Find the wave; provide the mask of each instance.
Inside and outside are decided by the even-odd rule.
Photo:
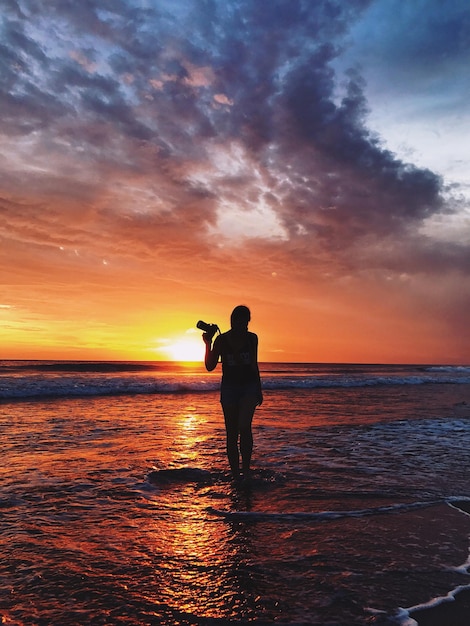
[[[399,609],[394,617],[394,622],[399,626],[418,626],[418,622],[413,617],[420,618],[421,611],[423,611],[435,608],[447,602],[453,602],[458,601],[459,595],[463,592],[470,591],[470,585],[460,585],[443,596],[434,598],[428,602],[417,605],[406,609],[402,608]]]
[[[428,366],[424,368],[425,371],[432,372],[442,372],[461,373],[470,375],[470,366],[462,365],[442,365],[438,366]]]
[[[369,387],[399,385],[443,384],[470,384],[470,372],[465,376],[460,375],[438,376],[417,375],[405,376],[344,376],[333,378],[326,377],[322,378],[309,377],[305,378],[277,378],[273,380],[263,378],[263,386],[267,389],[276,389],[303,388],[308,389],[338,387]]]
[[[405,504],[399,504],[347,511],[297,512],[272,512],[250,511],[229,511],[208,507],[207,512],[216,517],[224,519],[228,521],[255,521],[262,522],[285,521],[314,522],[331,521],[348,518],[360,518],[368,516],[389,513],[394,513],[431,507],[442,503],[442,501],[434,501],[430,502],[421,502]]]
[[[21,400],[47,398],[88,397],[151,394],[170,394],[215,392],[219,387],[220,376],[203,374],[183,374],[176,371],[170,375],[156,372],[146,373],[139,370],[127,371],[129,375],[123,376],[123,370],[95,369],[75,369],[68,370],[51,370],[32,375],[6,375],[5,370],[0,379],[0,400]],[[268,390],[311,390],[325,388],[342,388],[394,386],[434,384],[470,384],[470,372],[457,370],[442,372],[431,372],[404,376],[392,375],[349,375],[345,373],[338,375],[310,375],[306,376],[290,375],[263,375],[263,389]]]
[[[215,382],[186,382],[175,380],[133,379],[116,377],[112,378],[84,380],[79,378],[72,378],[43,380],[29,379],[0,380],[0,400],[16,400],[93,397],[106,396],[139,395],[185,393],[215,391],[219,385]]]
[[[450,497],[437,500],[394,504],[355,510],[324,511],[318,512],[275,512],[249,511],[235,511],[223,510],[212,507],[206,509],[207,513],[215,517],[228,521],[236,521],[281,522],[285,521],[314,522],[322,522],[331,521],[348,518],[359,518],[377,515],[390,514],[427,508],[442,504],[447,504],[466,512],[464,507],[468,507],[469,501],[456,497]]]

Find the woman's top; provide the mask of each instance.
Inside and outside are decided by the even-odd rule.
[[[246,337],[240,348],[236,349],[232,346],[228,337],[228,333],[221,334],[216,340],[217,346],[213,345],[221,355],[222,367],[222,384],[230,384],[243,385],[253,383],[259,381],[259,374],[256,359],[256,348],[257,338],[254,333],[247,332]]]

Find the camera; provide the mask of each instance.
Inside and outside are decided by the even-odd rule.
[[[210,324],[205,322],[201,320],[199,320],[196,325],[197,328],[201,330],[208,335],[211,340],[217,331],[221,332],[216,324]]]

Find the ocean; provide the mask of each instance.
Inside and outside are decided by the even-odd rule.
[[[1,482],[0,503],[0,615],[3,625],[185,625],[266,624],[348,626],[359,624],[397,624],[411,626],[469,588],[470,482],[470,366],[302,364],[260,364],[265,399],[254,418],[253,479],[249,485],[233,486],[226,461],[223,421],[218,396],[220,370],[207,374],[201,364],[114,362],[2,361],[0,365]]]

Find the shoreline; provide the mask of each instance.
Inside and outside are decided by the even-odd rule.
[[[460,573],[468,579],[467,583],[461,584],[441,596],[437,596],[426,602],[401,610],[399,617],[399,623],[405,626],[441,626],[467,626],[470,622],[470,549],[465,563],[459,567],[449,567],[449,569]],[[470,500],[457,500],[453,502],[449,502],[448,506],[460,512],[470,521]],[[468,538],[470,543],[470,534]]]
[[[470,619],[470,584],[449,592],[447,596],[435,600],[428,606],[409,611],[409,616],[420,626],[468,626]]]

